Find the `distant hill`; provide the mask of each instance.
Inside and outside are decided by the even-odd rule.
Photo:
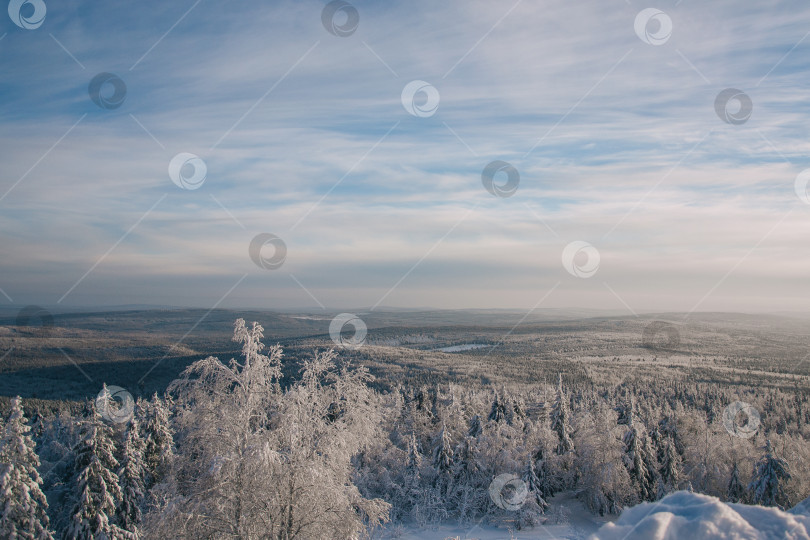
[[[664,313],[639,316],[613,315],[597,310],[548,310],[530,312],[511,310],[376,310],[355,312],[369,328],[363,348],[341,351],[342,356],[367,366],[383,385],[407,380],[428,383],[459,381],[481,384],[512,381],[529,384],[554,378],[560,370],[577,369],[581,377],[607,377],[620,366],[651,367],[652,360],[672,370],[693,369],[693,375],[731,382],[747,377],[760,376],[761,384],[778,383],[777,376],[763,377],[765,372],[810,373],[810,363],[800,361],[810,347],[805,320],[793,317],[731,313]],[[235,318],[259,322],[265,328],[265,344],[281,343],[285,350],[285,364],[289,377],[296,377],[299,361],[316,350],[335,346],[328,332],[336,311],[295,312],[219,309],[133,309],[114,311],[52,312],[52,326],[42,329],[38,320],[30,321],[31,327],[17,325],[17,311],[0,309],[0,395],[31,398],[80,400],[96,394],[102,382],[129,388],[135,395],[162,391],[190,362],[212,355],[226,360],[240,354],[231,340]],[[677,343],[661,342],[663,327],[678,336]]]

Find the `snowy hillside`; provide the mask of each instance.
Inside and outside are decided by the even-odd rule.
[[[810,501],[806,500],[787,513],[776,508],[721,502],[718,498],[679,490],[656,503],[644,503],[625,510],[616,522],[604,525],[590,540],[645,540],[649,539],[674,540],[685,538],[692,540],[737,539],[788,539],[793,540],[810,539]]]

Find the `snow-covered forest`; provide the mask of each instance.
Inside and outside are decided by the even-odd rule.
[[[211,357],[192,363],[164,394],[123,404],[104,390],[96,400],[48,415],[14,398],[3,420],[0,451],[0,538],[181,538],[306,539],[369,538],[392,526],[429,527],[442,523],[485,524],[515,531],[534,530],[567,520],[563,509],[551,510],[548,500],[558,493],[570,493],[595,515],[617,515],[630,506],[657,501],[679,489],[715,496],[725,501],[788,509],[810,495],[810,410],[807,392],[749,388],[721,389],[704,382],[674,382],[664,377],[641,384],[600,387],[560,375],[556,383],[528,391],[450,385],[373,389],[367,369],[346,362],[338,350],[314,350],[292,382],[282,378],[283,352],[280,346],[264,347],[262,326],[236,320],[233,340],[241,345],[242,357],[226,361]],[[742,424],[728,414],[742,398],[758,411],[758,425]]]

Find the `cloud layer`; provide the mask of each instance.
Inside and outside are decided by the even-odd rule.
[[[516,307],[585,307],[642,310],[723,310],[766,311],[806,309],[810,207],[795,196],[794,179],[807,166],[807,84],[810,14],[801,3],[680,2],[657,6],[672,22],[672,34],[661,46],[646,44],[633,29],[637,14],[647,6],[628,2],[462,2],[354,3],[361,23],[347,38],[331,35],[321,22],[323,3],[289,1],[263,5],[202,1],[195,3],[88,4],[80,1],[49,2],[46,20],[37,30],[20,29],[7,17],[0,25],[0,144],[3,166],[0,170],[0,287],[16,304],[105,305],[137,303],[271,307],[365,306]],[[181,151],[201,156],[207,167],[206,183],[193,192],[177,188],[166,173],[170,160]],[[261,270],[247,256],[251,238],[264,231],[280,236],[288,246],[287,260],[278,270]],[[493,160],[507,161],[521,174],[515,195],[500,199],[483,188],[480,172]],[[119,108],[101,109],[88,96],[88,82],[100,72],[114,73],[126,83],[126,99]],[[414,79],[429,82],[441,96],[436,114],[417,118],[403,108],[401,90]],[[566,244],[587,241],[601,255],[597,272],[585,280],[568,273],[561,259]],[[754,105],[749,119],[737,125],[724,122],[715,111],[715,97],[727,87],[743,90]]]

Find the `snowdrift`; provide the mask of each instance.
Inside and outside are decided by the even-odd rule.
[[[736,540],[764,540],[768,539],[791,540],[810,540],[810,500],[804,501],[788,512],[774,508],[721,502],[718,498],[684,491],[680,491],[671,494],[656,503],[644,503],[625,510],[615,522],[605,525],[588,540],[678,540],[682,539],[697,540],[719,539]]]
[[[792,508],[789,513],[793,514],[798,515],[810,516],[810,496]]]

